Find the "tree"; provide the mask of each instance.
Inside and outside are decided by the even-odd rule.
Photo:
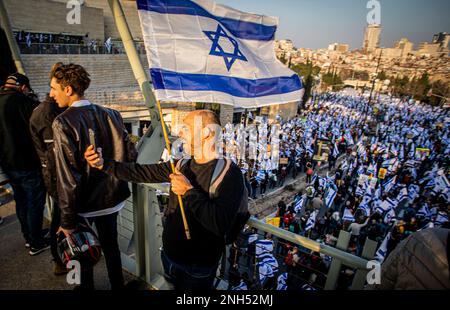
[[[387,76],[385,72],[384,71],[380,71],[382,72],[379,72],[377,77],[378,79],[383,81],[387,79]]]
[[[445,99],[443,98],[448,98],[450,95],[450,87],[446,84],[441,81],[437,81],[432,84],[432,85],[429,102],[432,105],[440,105]]]
[[[343,84],[342,80],[339,75],[334,72],[328,72],[322,76],[322,83],[327,85],[328,86],[332,86],[333,88],[333,90],[339,90],[343,88]]]
[[[320,67],[314,66],[313,65],[311,61],[307,60],[306,64],[302,63],[291,66],[291,69],[295,72],[301,77],[303,78],[304,87],[305,91],[303,99],[303,102],[305,102],[310,98],[314,80],[313,76],[317,75],[320,71]]]

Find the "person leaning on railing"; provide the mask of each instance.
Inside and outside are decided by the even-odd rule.
[[[165,219],[162,239],[163,245],[161,256],[166,279],[173,284],[176,290],[195,290],[210,291],[212,287],[219,261],[222,255],[225,244],[226,235],[231,229],[246,192],[243,175],[239,167],[230,160],[219,159],[216,144],[219,130],[221,131],[220,122],[216,114],[207,110],[197,110],[189,113],[183,121],[185,126],[178,135],[185,141],[184,145],[188,154],[194,153],[195,157],[187,160],[184,165],[178,165],[178,173],[172,173],[170,163],[140,165],[136,163],[122,163],[102,158],[102,152],[96,153],[91,145],[85,152],[85,158],[92,167],[100,169],[110,175],[122,180],[140,183],[154,183],[171,182],[171,189],[169,199],[169,204],[164,213]],[[216,190],[211,197],[211,180],[219,160],[225,161],[228,168]],[[183,225],[181,210],[178,204],[177,194],[181,196],[185,209],[186,217],[192,239],[187,239]],[[201,151],[196,154],[195,150],[201,147]],[[196,127],[197,120],[202,124]],[[199,133],[198,140],[193,137]],[[197,141],[202,145],[195,145]]]

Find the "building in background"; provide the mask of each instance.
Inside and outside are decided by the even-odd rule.
[[[379,46],[381,31],[381,25],[377,24],[370,24],[366,27],[363,45],[363,49],[365,52],[370,53],[376,50]]]
[[[347,53],[349,50],[349,45],[347,44],[333,43],[328,46],[328,50],[331,51],[336,51],[342,53]]]

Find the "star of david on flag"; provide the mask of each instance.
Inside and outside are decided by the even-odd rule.
[[[164,102],[207,102],[225,104],[246,108],[301,101],[304,91],[300,77],[275,58],[274,40],[278,22],[277,18],[246,13],[206,0],[136,0],[150,69],[150,74],[157,99]]]
[[[210,31],[203,31],[213,43],[209,54],[211,55],[223,57],[228,71],[229,71],[234,62],[237,60],[247,61],[246,57],[240,52],[238,44],[236,40],[229,36],[218,23],[216,32]],[[231,53],[224,51],[223,47],[221,46],[219,41],[221,37],[228,39],[231,43],[233,47],[233,52]]]

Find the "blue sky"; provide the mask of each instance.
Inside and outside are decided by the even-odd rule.
[[[361,48],[363,40],[367,14],[370,10],[365,8],[368,0],[214,0],[218,3],[227,5],[236,9],[248,12],[279,17],[280,21],[277,38],[281,39],[288,38],[294,41],[294,46],[308,48],[326,48],[328,44],[336,42],[350,44],[351,49]],[[450,0],[380,0],[381,6],[381,20],[382,26],[381,47],[390,47],[402,37],[406,37],[415,43],[415,49],[420,42],[431,41],[433,34],[440,32],[450,33]]]

